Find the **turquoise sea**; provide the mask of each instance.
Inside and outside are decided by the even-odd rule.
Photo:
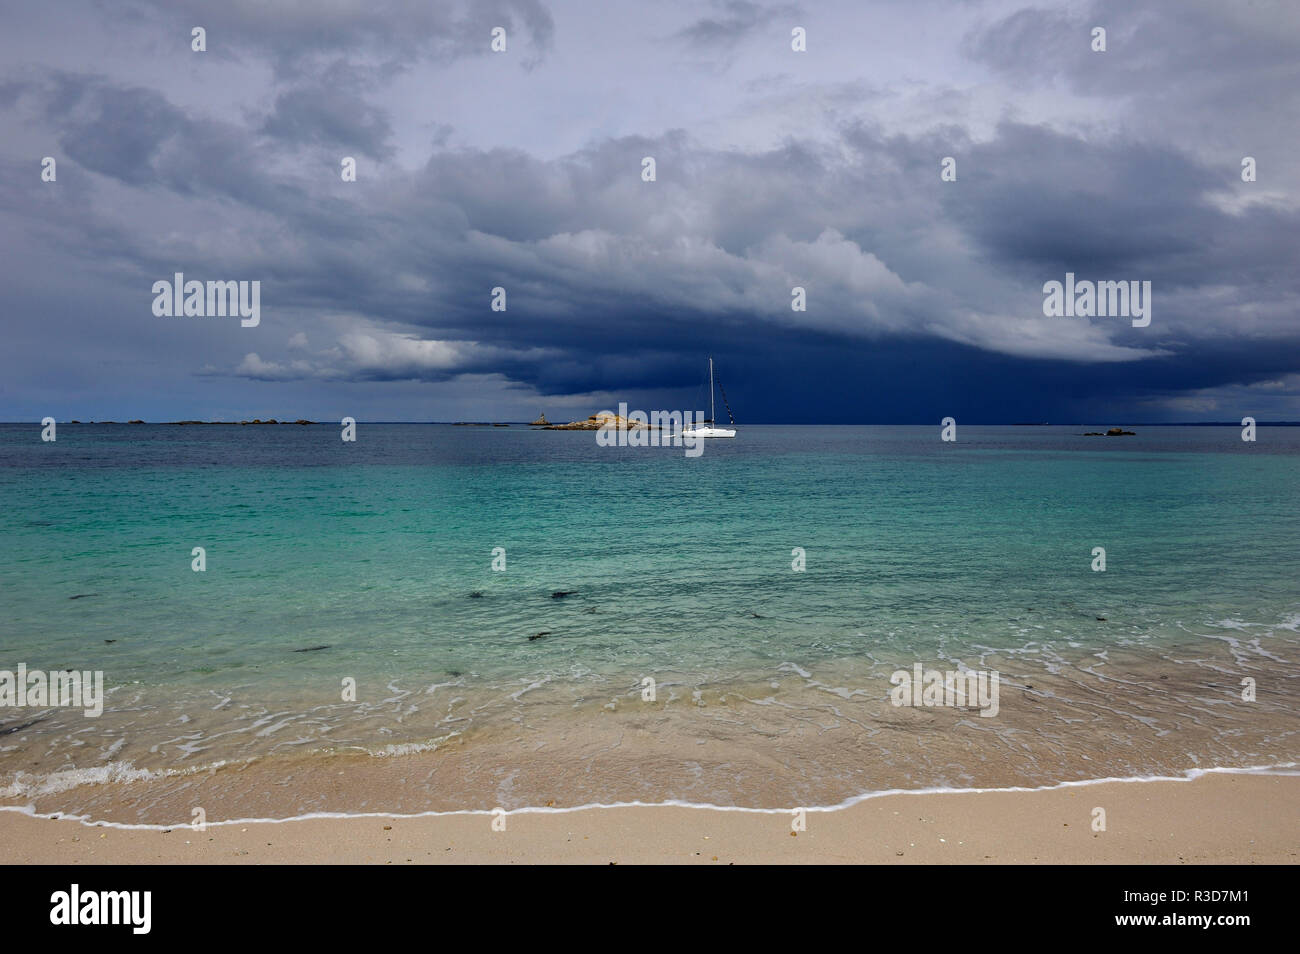
[[[106,785],[120,807],[126,787],[243,764],[305,772],[293,800],[239,802],[276,814],[311,808],[362,809],[355,791],[308,797],[308,766],[343,757],[426,760],[428,778],[393,780],[394,808],[520,806],[548,794],[563,804],[631,797],[736,804],[826,803],[882,787],[1024,784],[1294,761],[1300,687],[1300,428],[1266,427],[1248,444],[1237,427],[1135,427],[1135,437],[1082,437],[1096,426],[959,427],[956,443],[940,441],[940,427],[744,426],[735,441],[711,441],[698,459],[673,448],[600,448],[591,432],[362,422],[350,444],[335,425],[61,425],[51,444],[34,424],[0,425],[0,668],[102,670],[109,693],[100,719],[63,709],[0,708],[0,795],[7,804],[104,811]],[[999,718],[891,708],[888,673],[914,665],[999,669],[1005,682]],[[153,817],[134,795],[124,817]],[[193,571],[193,547],[206,549],[206,570]],[[1244,678],[1256,680],[1256,701],[1241,700]],[[1106,570],[1092,570],[1094,547],[1105,548]]]

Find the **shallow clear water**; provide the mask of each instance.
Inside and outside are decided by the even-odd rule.
[[[0,711],[0,793],[21,800],[59,776],[81,778],[110,766],[159,771],[290,754],[412,751],[481,740],[485,754],[503,733],[555,749],[601,724],[601,714],[638,705],[644,677],[658,682],[658,741],[697,746],[699,705],[732,694],[747,701],[720,740],[763,747],[815,722],[827,697],[872,707],[864,724],[890,718],[888,673],[913,665],[996,668],[1052,692],[1057,712],[1081,704],[1106,725],[1102,738],[1005,703],[996,728],[1038,735],[1017,778],[1037,779],[1227,763],[1293,756],[1300,590],[1300,428],[1261,428],[1257,443],[1242,443],[1239,428],[1152,427],[1126,438],[1081,437],[1085,427],[959,427],[958,443],[941,443],[938,427],[749,427],[691,459],[675,448],[599,448],[592,433],[363,423],[352,445],[332,426],[60,426],[57,443],[41,443],[36,425],[0,425],[0,592],[0,668],[103,670],[110,695],[99,720],[57,709]],[[1135,720],[1093,678],[1121,655],[1138,682],[1172,677],[1187,688]],[[793,772],[802,796],[848,792],[902,777],[873,768],[859,775],[827,754]],[[944,757],[912,780],[919,784],[982,778],[993,751],[935,745]],[[1260,702],[1177,738],[1199,710],[1236,699],[1242,672],[1260,681]],[[744,802],[744,789],[704,777],[691,791]],[[1106,761],[1148,731],[1154,744]],[[192,547],[206,547],[207,571],[191,571]],[[342,679],[356,679],[358,703],[341,701]],[[639,795],[669,796],[671,773]],[[1106,572],[1090,569],[1095,546],[1106,548]],[[493,572],[493,547],[506,548],[506,571]],[[582,773],[596,799],[606,792],[588,767]],[[794,547],[806,550],[806,571],[791,570]]]

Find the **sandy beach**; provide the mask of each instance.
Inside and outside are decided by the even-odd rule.
[[[1035,791],[898,794],[880,796],[841,810],[807,812],[805,830],[792,834],[792,815],[667,806],[596,808],[559,812],[518,812],[506,816],[504,830],[494,830],[491,815],[327,818],[207,826],[207,831],[114,828],[0,812],[0,862],[7,864],[250,864],[283,863],[439,864],[456,863],[686,864],[825,863],[912,864],[1126,864],[1294,864],[1300,856],[1300,775],[1214,774],[1188,781],[1112,782]],[[1093,830],[1094,809],[1105,809],[1106,831]]]

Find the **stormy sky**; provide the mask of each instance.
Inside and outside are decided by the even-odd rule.
[[[740,423],[1098,422],[1300,419],[1300,8],[1288,0],[1107,0],[1029,5],[1023,0],[891,0],[831,2],[508,0],[72,0],[8,7],[0,42],[0,229],[4,237],[0,420],[260,418],[389,420],[567,420],[624,402],[641,409],[698,409],[711,353]],[[152,286],[179,271],[189,280],[261,281],[261,324],[243,328],[237,318],[155,317]],[[1044,317],[1044,282],[1079,280],[1152,282],[1151,320]],[[806,288],[807,311],[791,310],[793,287]],[[943,157],[956,159],[956,181],[941,180]],[[492,311],[492,288],[506,289],[506,310]],[[342,179],[343,157],[356,159],[356,182]],[[1255,159],[1256,181],[1242,181],[1242,158]],[[505,29],[506,51],[491,50],[493,28]],[[42,181],[42,159],[55,158],[56,180]],[[643,157],[655,158],[655,182],[642,180]],[[1106,52],[1094,52],[1093,28],[1106,29]],[[806,52],[792,50],[793,29],[806,31]],[[192,50],[194,27],[205,30],[206,51]]]

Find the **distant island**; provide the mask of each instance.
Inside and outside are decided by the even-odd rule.
[[[265,420],[255,419],[236,421],[212,421],[186,420],[156,423],[169,426],[204,425],[229,426],[291,424],[300,425],[308,425],[320,423],[304,419],[298,419],[293,421],[272,419]],[[84,422],[74,419],[66,423],[77,425],[85,424],[116,425],[121,423],[114,421],[92,421]],[[127,425],[143,425],[149,422],[138,419],[127,421]]]

